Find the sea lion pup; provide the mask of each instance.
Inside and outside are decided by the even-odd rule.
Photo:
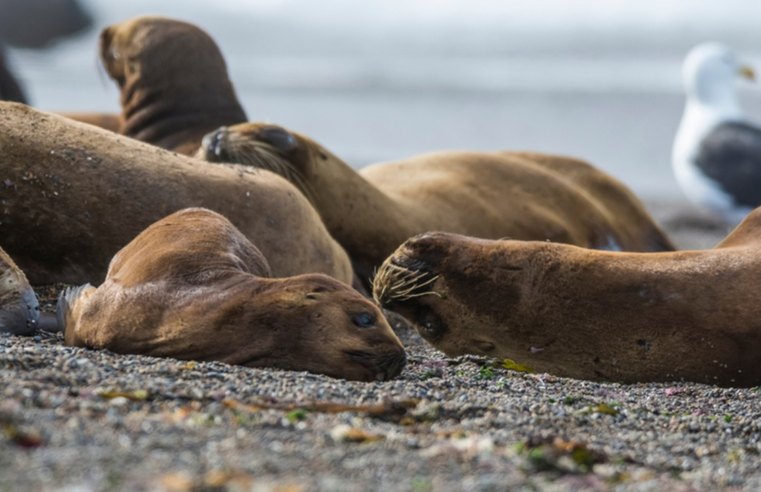
[[[246,117],[228,77],[225,61],[218,47],[209,35],[194,25],[161,17],[138,17],[103,29],[100,38],[100,58],[107,73],[120,86],[122,111],[119,133],[163,148],[187,155],[194,153],[200,145],[203,135],[220,126],[246,122]]]
[[[0,332],[10,333],[18,335],[29,335],[36,331],[40,313],[38,300],[26,277],[5,251],[0,248]]]
[[[219,130],[206,136],[197,156],[212,162],[235,162],[271,170],[287,178],[300,189],[316,208],[331,234],[350,254],[358,274],[365,279],[407,238],[431,230],[438,230],[494,239],[548,240],[592,248],[634,251],[658,251],[675,249],[637,199],[619,182],[582,161],[562,157],[527,153],[442,152],[426,154],[401,161],[370,166],[356,171],[318,144],[308,138],[279,126],[259,123],[249,123]]]
[[[268,260],[274,276],[284,277],[307,273],[322,273],[351,284],[353,275],[348,255],[330,236],[313,207],[292,184],[276,174],[243,166],[219,166],[184,157],[104,130],[12,103],[0,103],[0,235],[2,246],[26,274],[32,284],[102,282],[112,256],[150,224],[180,209],[196,206],[212,209],[228,218],[246,237],[255,238],[258,247]]]
[[[621,381],[627,383],[658,381],[690,381],[727,386],[747,387],[761,385],[761,306],[756,300],[761,284],[761,209],[757,209],[713,250],[645,254],[596,251],[567,245],[535,242],[481,240],[447,233],[430,233],[407,240],[383,265],[375,278],[374,296],[381,306],[396,311],[415,323],[420,334],[433,346],[451,356],[473,354],[512,359],[537,371],[590,380]]]
[[[333,377],[366,381],[391,379],[400,373],[407,359],[403,347],[377,307],[347,285],[323,275],[306,275],[277,279],[271,278],[270,269],[262,253],[223,216],[205,209],[193,208],[177,212],[151,225],[114,256],[105,282],[97,289],[87,285],[61,295],[57,309],[67,345],[109,350],[119,353],[204,361],[217,361],[254,367],[274,367],[325,374]]]

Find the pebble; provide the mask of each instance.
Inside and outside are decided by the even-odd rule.
[[[221,481],[252,477],[270,484],[287,475],[303,490],[320,490],[340,484],[335,490],[429,490],[425,484],[436,484],[435,490],[459,490],[464,479],[476,490],[499,490],[494,484],[576,491],[580,484],[569,477],[587,474],[602,483],[648,490],[685,489],[708,490],[729,486],[751,489],[761,488],[760,443],[761,393],[752,389],[723,389],[695,384],[605,384],[552,377],[537,377],[495,368],[493,379],[484,378],[475,362],[440,367],[440,377],[426,378],[427,364],[445,359],[397,321],[396,326],[413,359],[398,380],[379,383],[348,382],[305,373],[227,366],[221,363],[198,363],[191,369],[181,361],[66,348],[60,335],[40,334],[35,337],[0,336],[0,378],[4,394],[0,406],[0,425],[13,425],[42,436],[43,445],[28,452],[7,437],[0,437],[0,466],[15,473],[0,475],[0,490],[75,488],[139,490],[161,488],[169,474],[182,474],[194,488],[202,489],[210,472]],[[307,411],[292,415],[278,410],[251,412],[230,409],[225,402],[309,403],[318,400],[354,405],[366,405],[419,398],[417,407],[401,418],[378,418],[350,412],[331,414]],[[582,444],[604,458],[580,473],[573,456],[551,447],[555,441]],[[616,409],[618,416],[594,411],[601,402]],[[43,364],[19,363],[22,355],[47,362]],[[101,394],[120,394],[109,399]]]

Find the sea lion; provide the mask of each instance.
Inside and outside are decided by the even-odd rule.
[[[356,171],[311,139],[279,126],[260,123],[248,123],[218,130],[206,136],[196,156],[211,162],[234,162],[271,170],[285,177],[300,189],[316,208],[333,237],[347,250],[359,275],[365,280],[405,239],[430,230],[439,230],[493,239],[507,237],[524,240],[548,240],[592,248],[639,251],[658,251],[675,249],[665,235],[649,216],[640,202],[619,182],[584,162],[569,158],[529,153],[438,152],[426,154],[401,161],[374,165]]]
[[[374,296],[381,306],[396,311],[415,323],[418,331],[429,343],[450,356],[473,354],[510,359],[538,371],[574,378],[630,383],[656,381],[689,381],[726,386],[744,387],[761,385],[761,306],[757,301],[756,286],[761,279],[761,209],[757,209],[713,250],[654,253],[649,254],[596,251],[568,245],[540,242],[494,241],[436,232],[408,239],[381,267],[375,279]]]
[[[277,279],[273,278],[266,260],[259,250],[225,218],[209,210],[194,208],[177,212],[151,225],[114,256],[105,282],[97,289],[87,285],[62,295],[57,309],[67,345],[109,350],[113,352],[204,361],[217,361],[254,367],[272,367],[313,372],[346,379],[367,381],[391,379],[400,373],[406,361],[404,348],[376,306],[345,284],[323,275],[316,274]]]
[[[29,335],[36,330],[40,312],[38,300],[26,277],[5,251],[0,248],[0,332],[10,333],[18,335]]]
[[[189,155],[197,150],[204,135],[222,125],[230,125],[247,121],[228,76],[225,61],[218,47],[208,34],[192,24],[161,17],[138,17],[103,29],[100,38],[100,57],[106,72],[120,86],[122,111],[119,133],[179,153]]]
[[[247,237],[254,238],[277,278],[307,273],[323,273],[350,284],[353,277],[349,256],[330,236],[311,205],[293,185],[274,173],[237,165],[218,166],[185,157],[100,129],[13,103],[0,103],[0,235],[2,245],[26,274],[32,284],[100,282],[104,278],[110,258],[148,225],[180,209],[199,205],[223,214]]]

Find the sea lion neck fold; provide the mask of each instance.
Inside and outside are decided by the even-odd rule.
[[[490,241],[443,233],[430,233],[410,239],[385,261],[375,278],[374,295],[380,305],[408,317],[427,341],[450,356],[471,354],[510,359],[541,372],[574,378],[632,383],[655,381],[689,381],[726,386],[758,386],[761,382],[757,369],[761,359],[761,308],[756,301],[761,275],[760,245],[761,209],[757,209],[722,243],[712,250],[641,254],[598,251],[567,245],[522,241]]]
[[[159,17],[140,17],[103,29],[100,39],[100,56],[107,73],[120,85],[122,110],[120,133],[168,149],[189,155],[196,150],[203,135],[220,126],[244,122],[246,117],[228,77],[226,64],[218,47],[206,33],[191,24]]]

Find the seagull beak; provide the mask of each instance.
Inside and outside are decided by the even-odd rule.
[[[739,68],[739,75],[751,81],[755,81],[756,77],[755,72],[750,66],[744,65]]]

